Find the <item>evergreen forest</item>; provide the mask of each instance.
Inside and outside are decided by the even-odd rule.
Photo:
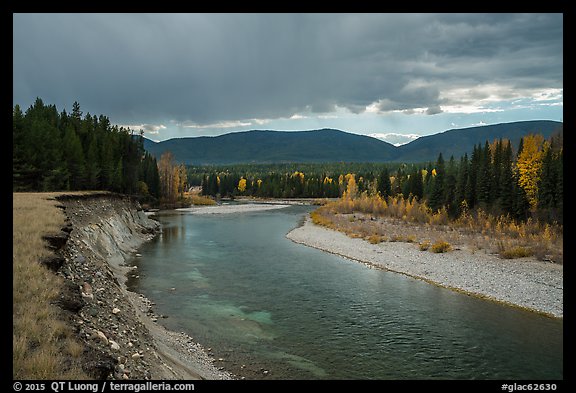
[[[103,115],[96,116],[89,113],[83,115],[79,102],[74,102],[71,114],[63,110],[59,112],[55,105],[47,105],[39,97],[24,113],[18,104],[13,107],[13,192],[34,191],[105,190],[121,193],[144,196],[156,199],[160,197],[160,181],[156,159],[143,149],[142,135],[136,134],[130,129],[111,124],[109,118]]]

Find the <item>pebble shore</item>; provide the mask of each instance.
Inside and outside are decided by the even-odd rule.
[[[308,217],[303,224],[286,235],[292,241],[361,262],[379,268],[402,274],[437,285],[476,296],[533,311],[557,318],[563,318],[563,266],[555,263],[539,261],[534,258],[502,259],[498,256],[480,251],[474,253],[462,249],[444,253],[433,253],[429,251],[419,251],[418,244],[398,242],[386,242],[374,244],[359,238],[351,238],[340,232],[315,225]]]

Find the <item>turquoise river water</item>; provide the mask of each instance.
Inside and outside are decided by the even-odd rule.
[[[563,379],[563,321],[461,294],[395,273],[369,268],[362,264],[292,242],[284,236],[313,208],[304,206],[292,207],[261,212],[209,215],[194,215],[183,212],[163,212],[156,217],[163,225],[162,234],[139,250],[141,256],[130,262],[138,267],[139,278],[129,278],[130,289],[144,294],[155,303],[154,311],[169,318],[159,320],[169,329],[188,333],[206,347],[210,347],[218,365],[247,378],[286,379]]]

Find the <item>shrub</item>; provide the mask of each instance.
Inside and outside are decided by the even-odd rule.
[[[192,195],[190,198],[190,203],[194,205],[216,205],[216,202],[212,199],[208,197],[197,195]]]
[[[382,242],[383,240],[381,236],[377,234],[373,234],[368,237],[368,241],[372,244],[378,244]]]
[[[419,250],[421,251],[425,251],[429,249],[430,245],[430,241],[427,240],[420,243],[419,244]]]
[[[431,246],[431,251],[435,253],[442,253],[447,252],[452,250],[452,249],[451,245],[447,242],[443,241],[438,241]]]
[[[533,255],[533,251],[529,248],[520,246],[517,246],[512,248],[503,250],[500,252],[500,256],[506,259],[510,259],[526,257],[531,256]]]

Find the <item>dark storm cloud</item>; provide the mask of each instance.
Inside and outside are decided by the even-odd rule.
[[[381,111],[425,108],[428,114],[440,113],[442,105],[453,104],[456,97],[443,98],[443,92],[453,88],[465,88],[487,83],[521,89],[562,88],[562,43],[563,15],[553,14],[450,14],[444,15],[422,14],[326,14],[255,14],[155,14],[15,14],[14,19],[13,101],[27,107],[37,95],[62,109],[78,99],[84,109],[107,114],[114,120],[127,123],[152,123],[162,118],[203,124],[242,119],[289,117],[295,113],[333,111],[338,105],[358,114],[374,102]]]

